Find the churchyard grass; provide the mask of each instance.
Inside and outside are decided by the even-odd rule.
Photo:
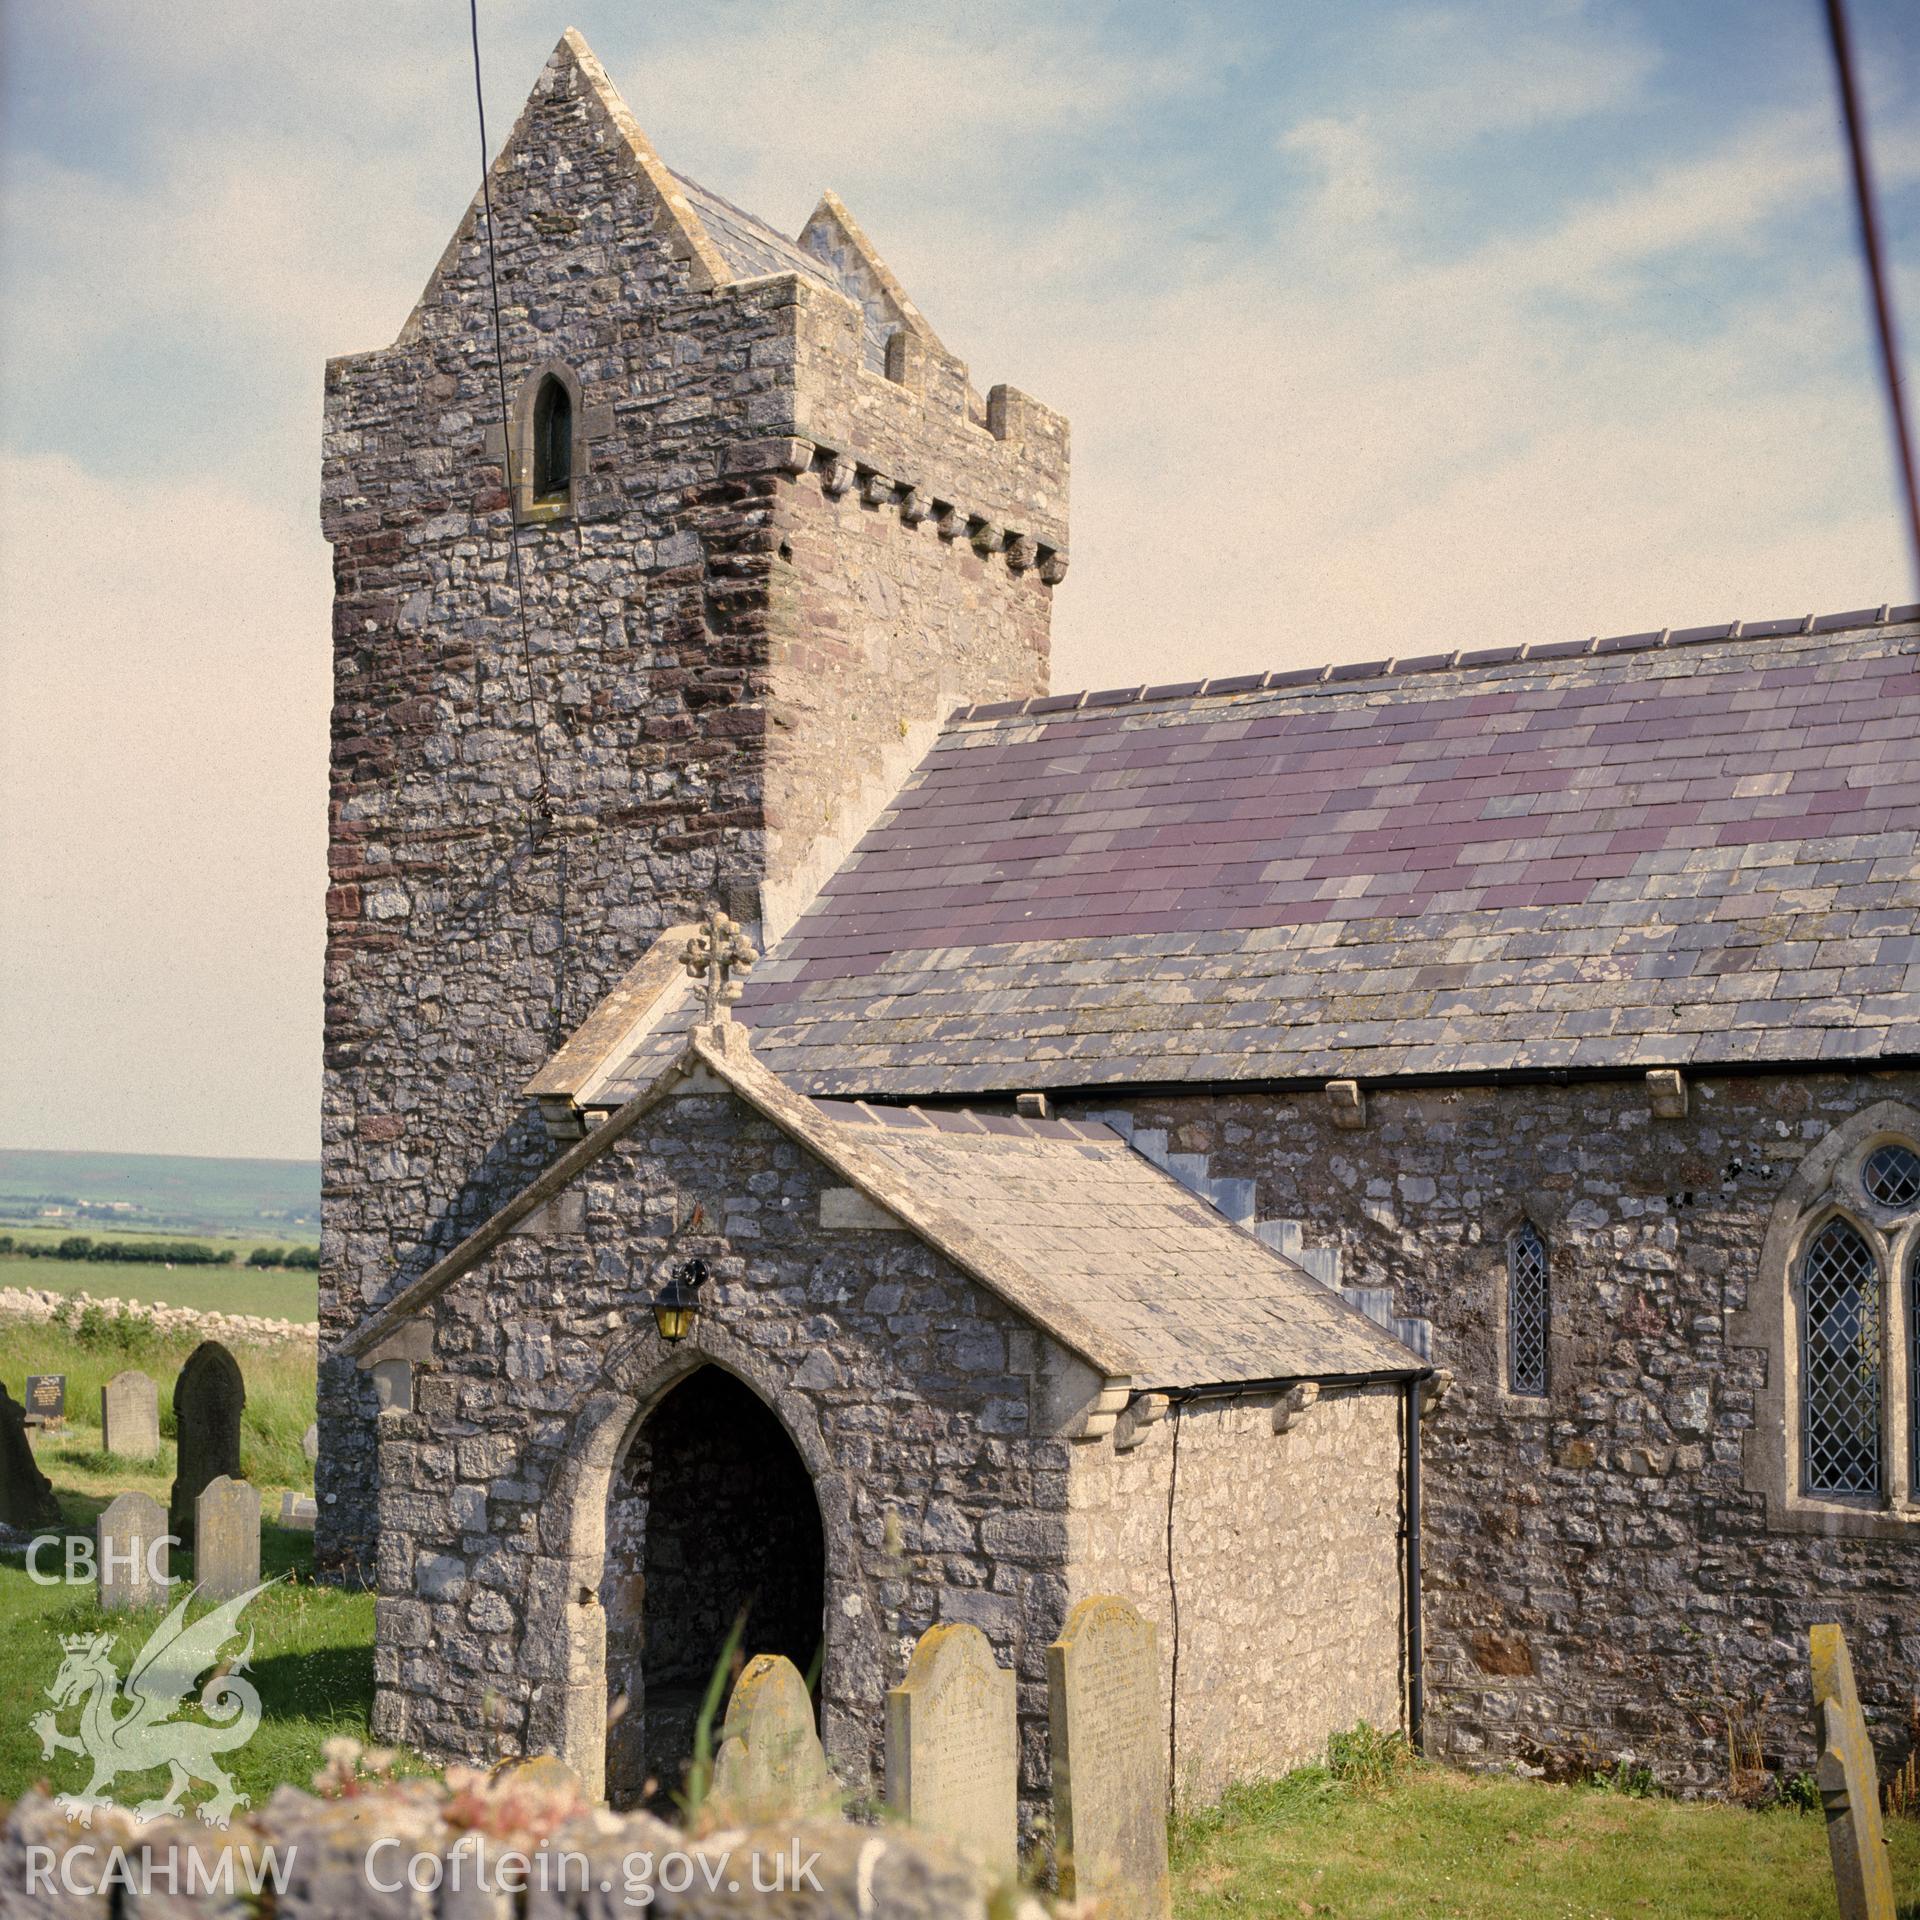
[[[306,1788],[323,1763],[323,1742],[342,1734],[366,1743],[372,1695],[373,1595],[311,1584],[311,1536],[268,1524],[262,1528],[262,1577],[283,1576],[246,1609],[241,1626],[255,1637],[250,1673],[261,1695],[262,1723],[247,1743],[224,1760],[241,1789],[259,1806],[282,1781]],[[101,1614],[91,1586],[36,1585],[16,1559],[0,1565],[0,1802],[44,1779],[54,1791],[76,1791],[86,1783],[86,1762],[68,1751],[46,1760],[30,1722],[50,1705],[43,1694],[61,1663],[60,1635],[105,1630],[117,1635],[116,1663],[124,1675],[129,1659],[163,1617],[159,1610]],[[106,1503],[103,1497],[71,1493],[57,1462],[48,1461],[71,1526]],[[123,1805],[165,1789],[165,1771],[115,1780],[111,1792]],[[141,1483],[165,1501],[165,1479],[124,1468],[109,1477],[117,1490]],[[174,1573],[191,1577],[192,1556],[181,1553],[174,1562]],[[43,1564],[58,1565],[59,1555],[47,1549]],[[71,1732],[74,1716],[68,1710],[60,1725]],[[403,1758],[399,1771],[425,1770]]]
[[[67,1375],[67,1426],[32,1433],[36,1456],[59,1493],[90,1497],[130,1490],[150,1491],[164,1502],[174,1471],[172,1388],[182,1364],[199,1341],[189,1333],[152,1334],[136,1323],[109,1323],[97,1334],[49,1322],[0,1321],[0,1341],[6,1348],[5,1384],[16,1399],[22,1398],[27,1373]],[[277,1511],[279,1490],[312,1491],[312,1470],[301,1449],[301,1437],[316,1415],[314,1349],[302,1340],[267,1344],[235,1344],[248,1395],[241,1433],[243,1470]],[[154,1378],[158,1392],[162,1453],[151,1463],[118,1462],[100,1452],[100,1391],[107,1380],[125,1368],[137,1368]],[[80,1518],[69,1506],[70,1524]]]
[[[268,1522],[262,1527],[262,1573],[280,1580],[248,1608],[243,1624],[256,1636],[251,1670],[262,1699],[262,1725],[229,1764],[239,1786],[259,1803],[283,1780],[305,1787],[322,1764],[322,1743],[340,1734],[366,1742],[372,1693],[373,1596],[312,1584],[310,1535]],[[59,1325],[0,1323],[9,1352],[8,1385],[18,1395],[26,1372],[67,1373],[69,1421],[65,1429],[33,1431],[34,1455],[55,1486],[68,1532],[90,1538],[97,1514],[119,1493],[141,1490],[165,1505],[175,1467],[171,1397],[174,1378],[196,1341],[185,1335],[92,1345]],[[45,1760],[29,1722],[48,1705],[43,1692],[59,1666],[61,1634],[105,1630],[116,1633],[120,1669],[162,1617],[159,1611],[102,1615],[91,1586],[37,1585],[17,1558],[0,1562],[0,1801],[43,1778],[59,1791],[84,1785],[84,1763],[69,1752]],[[311,1491],[312,1473],[299,1441],[315,1410],[313,1352],[303,1345],[234,1346],[246,1383],[241,1462],[262,1493],[264,1514],[277,1513],[281,1490]],[[162,1444],[155,1460],[134,1463],[101,1452],[100,1385],[129,1365],[150,1373],[158,1385]],[[114,1797],[132,1801],[165,1786],[164,1776],[116,1781]],[[171,1570],[190,1581],[193,1556],[179,1552]],[[49,1570],[61,1564],[60,1551],[43,1549],[41,1565]]]
[[[1831,1920],[1836,1904],[1824,1820],[1792,1808],[1762,1811],[1451,1772],[1413,1765],[1377,1789],[1343,1782],[1317,1767],[1230,1792],[1220,1805],[1175,1822],[1173,1907],[1180,1920],[1291,1920],[1310,1913],[1360,1920],[1655,1920]],[[1895,1882],[1903,1916],[1920,1915],[1920,1822],[1890,1822]]]

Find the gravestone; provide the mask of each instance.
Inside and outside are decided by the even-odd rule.
[[[887,1702],[886,1795],[889,1804],[916,1827],[948,1837],[1005,1882],[1017,1874],[1018,1737],[1014,1674],[996,1663],[991,1643],[978,1627],[965,1623],[934,1626],[920,1637],[901,1685],[888,1690]]]
[[[64,1424],[67,1376],[63,1374],[49,1375],[28,1375],[25,1384],[25,1416],[29,1425],[59,1426]]]
[[[279,1521],[280,1526],[303,1531],[314,1531],[317,1521],[317,1502],[313,1496],[297,1495],[290,1490],[283,1492]]]
[[[50,1482],[38,1466],[26,1430],[24,1409],[0,1383],[0,1524],[25,1531],[58,1522],[61,1513]]]
[[[319,1441],[317,1423],[310,1423],[304,1431],[301,1444],[304,1457],[310,1464],[318,1461]]]
[[[837,1789],[815,1727],[813,1705],[806,1683],[793,1663],[781,1655],[758,1655],[746,1665],[731,1694],[715,1762],[709,1798],[717,1814],[730,1824],[751,1825],[802,1818],[827,1808],[837,1797]]]
[[[1843,1630],[1837,1625],[1815,1625],[1809,1632],[1816,1743],[1821,1747],[1815,1775],[1826,1815],[1829,1844],[1841,1920],[1896,1920],[1890,1859],[1881,1816],[1877,1765],[1858,1698]]]
[[[171,1530],[186,1547],[193,1544],[194,1504],[200,1492],[217,1476],[240,1477],[240,1426],[246,1396],[241,1372],[231,1353],[216,1341],[205,1341],[188,1357],[175,1384],[173,1399],[176,1429],[177,1469],[170,1496],[168,1517]]]
[[[260,1495],[256,1486],[222,1475],[208,1483],[196,1500],[195,1582],[203,1597],[229,1599],[260,1584]]]
[[[1171,1908],[1167,1839],[1167,1729],[1161,1699],[1156,1631],[1124,1598],[1096,1595],[1077,1603],[1047,1654],[1053,1810],[1059,1892],[1064,1899],[1095,1900],[1112,1920],[1169,1920]]]
[[[98,1602],[103,1611],[159,1605],[165,1599],[166,1587],[155,1576],[167,1566],[166,1549],[154,1550],[169,1531],[166,1515],[153,1497],[139,1491],[119,1495],[101,1514],[96,1524]]]
[[[158,1399],[156,1383],[142,1371],[130,1369],[118,1373],[102,1387],[102,1444],[104,1450],[130,1460],[151,1460],[159,1451]]]

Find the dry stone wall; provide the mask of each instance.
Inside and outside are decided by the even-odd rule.
[[[776,868],[790,914],[816,838],[878,799],[875,758],[956,701],[1045,688],[1047,597],[1036,534],[1064,541],[1065,425],[1014,396],[989,424],[863,366],[854,302],[797,274],[709,286],[688,260],[594,85],[565,48],[550,65],[492,178],[508,392],[555,365],[578,386],[572,512],[516,518],[506,483],[484,229],[470,213],[395,345],[328,364],[321,520],[333,549],[335,658],[323,1135],[320,1562],[352,1577],[373,1563],[374,1394],[331,1350],[370,1305],[429,1265],[537,1171],[551,1150],[518,1090],[659,930],[717,901],[754,922]],[[1026,535],[1014,552],[955,554],[897,504],[827,514],[814,470],[859,481],[864,460]],[[831,583],[836,539],[847,580]]]
[[[1173,1789],[1183,1805],[1208,1804],[1235,1780],[1266,1778],[1324,1757],[1328,1734],[1364,1719],[1385,1730],[1403,1725],[1403,1593],[1399,1544],[1402,1392],[1395,1386],[1327,1390],[1281,1434],[1273,1430],[1279,1394],[1193,1402],[1157,1422],[1133,1447],[1091,1446],[1075,1449],[1071,1490],[1070,1594],[1127,1593],[1160,1634],[1163,1705],[1172,1704],[1174,1649],[1179,1667]]]
[[[1742,1316],[1763,1276],[1763,1244],[1783,1189],[1805,1157],[1847,1118],[1889,1098],[1920,1105],[1920,1075],[1831,1073],[1695,1080],[1685,1118],[1655,1119],[1644,1082],[1368,1091],[1365,1128],[1342,1130],[1324,1093],[1188,1096],[1130,1103],[1141,1125],[1168,1127],[1174,1150],[1208,1154],[1215,1175],[1256,1180],[1258,1211],[1304,1221],[1309,1241],[1340,1250],[1344,1284],[1390,1290],[1395,1313],[1431,1318],[1435,1361],[1459,1380],[1424,1429],[1428,1746],[1436,1755],[1471,1764],[1510,1760],[1556,1770],[1630,1760],[1685,1788],[1725,1786],[1728,1711],[1758,1733],[1768,1765],[1791,1773],[1813,1765],[1802,1704],[1805,1630],[1818,1621],[1845,1625],[1877,1739],[1897,1751],[1920,1658],[1920,1539],[1831,1537],[1774,1530],[1748,1470],[1750,1450],[1785,1447],[1776,1425],[1756,1428],[1758,1396],[1778,1358],[1747,1341]],[[1530,1218],[1551,1250],[1551,1394],[1526,1400],[1503,1390],[1507,1237]]]

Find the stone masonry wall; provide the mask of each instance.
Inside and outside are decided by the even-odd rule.
[[[1232,1781],[1265,1778],[1325,1757],[1327,1735],[1364,1719],[1382,1730],[1404,1726],[1404,1604],[1400,1540],[1403,1395],[1397,1386],[1328,1390],[1281,1435],[1272,1431],[1277,1395],[1189,1402],[1123,1452],[1109,1442],[1074,1449],[1069,1598],[1105,1591],[1128,1595],[1158,1627],[1165,1693],[1172,1700],[1176,1638],[1169,1578],[1169,1482],[1173,1482],[1172,1573],[1178,1599],[1178,1693],[1174,1753],[1176,1799],[1183,1805],[1209,1804]]]
[[[827,514],[806,462],[830,469],[858,428],[937,490],[1010,522],[1023,503],[1065,511],[1064,427],[1036,409],[1000,405],[1003,439],[879,374],[830,364],[848,299],[794,274],[708,287],[697,279],[593,79],[565,45],[549,65],[492,177],[508,395],[552,363],[577,379],[574,512],[516,525],[504,469],[484,228],[470,213],[395,345],[328,364],[321,516],[335,562],[335,668],[326,988],[318,1555],[348,1577],[372,1566],[375,1404],[365,1378],[329,1352],[367,1309],[459,1241],[552,1154],[518,1090],[662,927],[719,902],[758,920],[775,837],[787,876],[808,865],[808,837],[867,803],[880,742],[905,739],[956,701],[1044,686],[1047,584],[1004,554],[980,577],[900,512]],[[846,586],[796,585],[793,565],[831,575],[834,526],[848,542]],[[965,654],[952,664],[903,641],[923,629]],[[794,440],[815,414],[841,438],[818,449]],[[801,617],[819,626],[818,655],[799,647]],[[769,819],[769,759],[786,768]]]
[[[1024,1779],[1030,1802],[1045,1781],[1045,1647],[1064,1619],[1068,1443],[1046,1431],[1047,1342],[1010,1309],[903,1231],[822,1229],[819,1196],[833,1181],[816,1161],[725,1095],[693,1092],[628,1137],[436,1303],[434,1358],[415,1369],[413,1410],[382,1413],[376,1724],[380,1733],[442,1756],[482,1758],[550,1743],[564,1693],[595,1688],[602,1713],[609,1677],[569,1665],[569,1628],[590,1564],[572,1551],[569,1466],[595,1395],[616,1395],[618,1439],[671,1378],[705,1356],[745,1379],[775,1411],[807,1461],[822,1509],[827,1551],[827,1654],[822,1677],[823,1734],[844,1780],[857,1791],[880,1778],[884,1689],[899,1679],[916,1636],[938,1620],[977,1623],[1019,1677]],[[712,1270],[695,1336],[682,1351],[662,1349],[645,1304],[662,1279],[673,1229],[702,1204],[707,1226],[671,1244],[672,1259],[698,1253]],[[600,1574],[603,1591],[631,1576],[611,1551]]]
[[[1847,1117],[1888,1098],[1920,1105],[1920,1075],[1834,1073],[1697,1079],[1685,1119],[1655,1120],[1640,1082],[1369,1092],[1366,1129],[1339,1131],[1324,1094],[1219,1094],[1131,1102],[1141,1124],[1170,1128],[1175,1150],[1208,1153],[1214,1175],[1256,1179],[1259,1215],[1304,1221],[1308,1242],[1339,1247],[1345,1285],[1392,1288],[1396,1312],[1432,1318],[1435,1363],[1456,1370],[1459,1383],[1424,1425],[1428,1750],[1466,1764],[1509,1759],[1553,1767],[1632,1760],[1689,1789],[1726,1785],[1727,1718],[1759,1732],[1767,1764],[1792,1773],[1813,1762],[1805,1702],[1806,1627],[1830,1619],[1845,1625],[1876,1737],[1896,1752],[1920,1675],[1920,1538],[1890,1521],[1893,1538],[1848,1538],[1775,1530],[1744,1466],[1750,1449],[1785,1445],[1777,1432],[1755,1433],[1756,1400],[1774,1360],[1740,1337],[1777,1200],[1802,1159]],[[1507,1237],[1530,1218],[1550,1245],[1553,1323],[1550,1397],[1542,1403],[1503,1391]]]

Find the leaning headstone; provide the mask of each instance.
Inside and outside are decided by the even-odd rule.
[[[1053,1810],[1059,1892],[1065,1900],[1095,1901],[1114,1920],[1169,1920],[1171,1910],[1167,1834],[1166,1723],[1162,1709],[1156,1631],[1126,1600],[1112,1596],[1091,1596],[1077,1603],[1047,1654]]]
[[[304,1431],[301,1444],[304,1457],[310,1464],[318,1461],[319,1441],[317,1423],[311,1423]]]
[[[150,1460],[159,1452],[158,1396],[156,1383],[143,1372],[129,1368],[113,1376],[102,1388],[102,1446],[105,1451],[129,1460]]]
[[[221,1475],[207,1484],[196,1500],[195,1581],[202,1596],[229,1599],[260,1584],[260,1495],[256,1486]]]
[[[709,1799],[717,1814],[730,1824],[751,1825],[802,1818],[827,1808],[837,1797],[837,1788],[815,1727],[812,1700],[804,1679],[791,1661],[779,1655],[760,1655],[749,1661],[732,1691],[715,1761]]]
[[[986,1866],[999,1881],[1011,1881],[1017,1872],[1018,1737],[1014,1674],[997,1664],[990,1641],[978,1627],[963,1623],[934,1626],[920,1637],[902,1682],[887,1694],[886,1796],[889,1804],[916,1827],[941,1834]]]
[[[167,1516],[153,1497],[139,1491],[120,1494],[100,1515],[96,1524],[98,1602],[103,1611],[159,1605],[165,1597],[164,1575],[167,1559],[165,1548],[157,1545],[169,1532]]]
[[[170,1496],[168,1519],[172,1531],[187,1547],[193,1544],[194,1503],[207,1484],[220,1475],[240,1478],[240,1426],[246,1396],[241,1371],[232,1354],[218,1342],[206,1341],[196,1348],[186,1361],[175,1385],[173,1398],[176,1432],[177,1469]]]
[[[1816,1741],[1821,1749],[1815,1775],[1826,1815],[1829,1844],[1841,1920],[1896,1920],[1890,1859],[1880,1811],[1878,1770],[1859,1700],[1843,1631],[1839,1625],[1816,1625],[1809,1630]]]
[[[60,1518],[60,1509],[50,1481],[38,1467],[26,1429],[24,1409],[0,1383],[0,1523],[15,1529],[27,1530],[56,1523]]]

